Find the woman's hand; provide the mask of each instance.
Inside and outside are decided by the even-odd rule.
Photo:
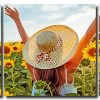
[[[19,14],[16,8],[14,6],[14,10],[7,6],[5,8],[5,14],[12,18],[14,21],[16,25],[20,35],[23,41],[23,43],[27,43],[26,42],[28,39],[29,38],[21,22]]]
[[[15,21],[19,19],[19,14],[16,8],[14,6],[14,10],[7,6],[5,8],[5,14],[9,16],[10,17]]]

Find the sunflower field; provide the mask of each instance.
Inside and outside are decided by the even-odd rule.
[[[2,87],[2,78],[1,74],[2,76],[1,72],[2,74],[1,69],[1,59],[0,62],[0,97],[2,93],[1,94],[2,90],[1,92],[2,88],[1,85]]]
[[[9,42],[4,44],[4,83],[5,81],[4,88],[4,95],[7,96],[31,96],[32,90],[32,78],[30,73],[27,67],[27,64],[24,59],[22,54],[22,50],[24,45],[22,42]],[[96,40],[94,36],[93,38],[89,44],[85,49],[84,47],[83,54],[83,58],[77,70],[74,74],[74,82],[76,88],[77,86],[77,94],[66,94],[66,96],[96,96]],[[39,81],[37,86],[40,86],[43,82],[44,81]],[[38,93],[37,95],[39,95]]]
[[[0,97],[2,95],[1,91],[2,93],[2,88],[1,85],[2,87],[2,82],[1,71],[1,65],[0,68]]]
[[[18,42],[10,43],[9,41],[9,43],[5,43],[4,46],[4,73],[5,81],[4,79],[5,85],[5,90],[4,95],[7,96],[29,96],[31,95],[32,83],[32,78],[27,68],[27,65],[22,55],[22,49],[24,45],[22,44],[24,43]]]
[[[99,34],[99,69],[98,67],[99,71],[99,97],[100,95],[100,31]]]

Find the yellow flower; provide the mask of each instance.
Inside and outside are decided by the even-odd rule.
[[[22,50],[24,46],[23,42],[18,42],[18,45],[20,45],[20,49]]]
[[[14,60],[13,60],[8,59],[4,60],[4,66],[8,68],[14,67]]]
[[[100,40],[99,41],[98,40],[99,44],[98,46],[100,50]],[[99,53],[100,53],[100,52],[99,51]]]
[[[25,61],[25,58],[23,56],[22,61]]]
[[[0,62],[0,67],[2,67],[1,64],[1,59]]]
[[[98,47],[99,49],[99,63],[100,61],[100,40],[98,41],[99,43]]]
[[[2,52],[1,42],[0,43],[0,56]]]
[[[0,67],[1,65],[1,59],[0,61]]]
[[[93,42],[91,43],[86,47],[88,48],[84,48],[83,52],[83,56],[84,58],[88,58],[89,60],[94,62],[95,60],[96,62],[96,44]]]
[[[1,95],[1,88],[0,90],[0,97]]]
[[[19,43],[19,44],[23,45],[25,44],[21,41],[17,43]]]
[[[5,43],[11,46],[14,44],[11,42],[9,42]]]
[[[18,53],[20,53],[22,50],[22,45],[19,43],[15,43],[12,47],[13,52]]]
[[[26,68],[27,68],[27,64],[26,61],[22,60],[21,66],[25,67]]]
[[[100,64],[100,55],[98,59],[98,60]]]
[[[13,94],[11,94],[7,91],[5,91],[4,94],[4,96],[13,96]]]
[[[7,43],[5,43],[4,46],[4,56],[10,57],[9,56],[11,55],[12,51],[12,47]],[[0,51],[0,53],[1,53],[1,52]]]

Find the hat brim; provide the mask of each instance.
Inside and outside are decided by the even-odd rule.
[[[32,37],[26,42],[24,47],[23,50],[23,55],[27,63],[28,63],[32,66],[39,69],[49,69],[56,68],[64,64],[71,59],[76,51],[78,44],[79,40],[76,32],[67,26],[63,25],[53,25],[48,27],[47,27],[39,31],[32,35]],[[40,52],[38,48],[36,43],[36,39],[37,35],[43,32],[45,32],[46,31],[51,31],[58,35],[59,35],[59,36],[62,40],[62,46],[61,57],[57,58],[59,59],[57,60],[52,57],[54,61],[54,63],[50,64],[48,64],[48,62],[37,63],[35,61],[35,55],[39,53]],[[53,51],[52,56],[56,54],[57,56],[57,52],[59,55],[60,51],[59,50],[54,52]]]

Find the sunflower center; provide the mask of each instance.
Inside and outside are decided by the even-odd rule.
[[[14,50],[17,50],[17,47],[13,47]]]
[[[90,56],[94,56],[92,57],[96,56],[96,49],[95,48],[91,48],[88,52]]]
[[[0,55],[2,52],[1,46],[0,45]]]
[[[23,41],[21,41],[21,44],[23,44]]]
[[[12,64],[8,62],[6,65],[8,68],[12,67]]]
[[[6,54],[10,52],[10,48],[6,46],[4,48],[4,53]]]

